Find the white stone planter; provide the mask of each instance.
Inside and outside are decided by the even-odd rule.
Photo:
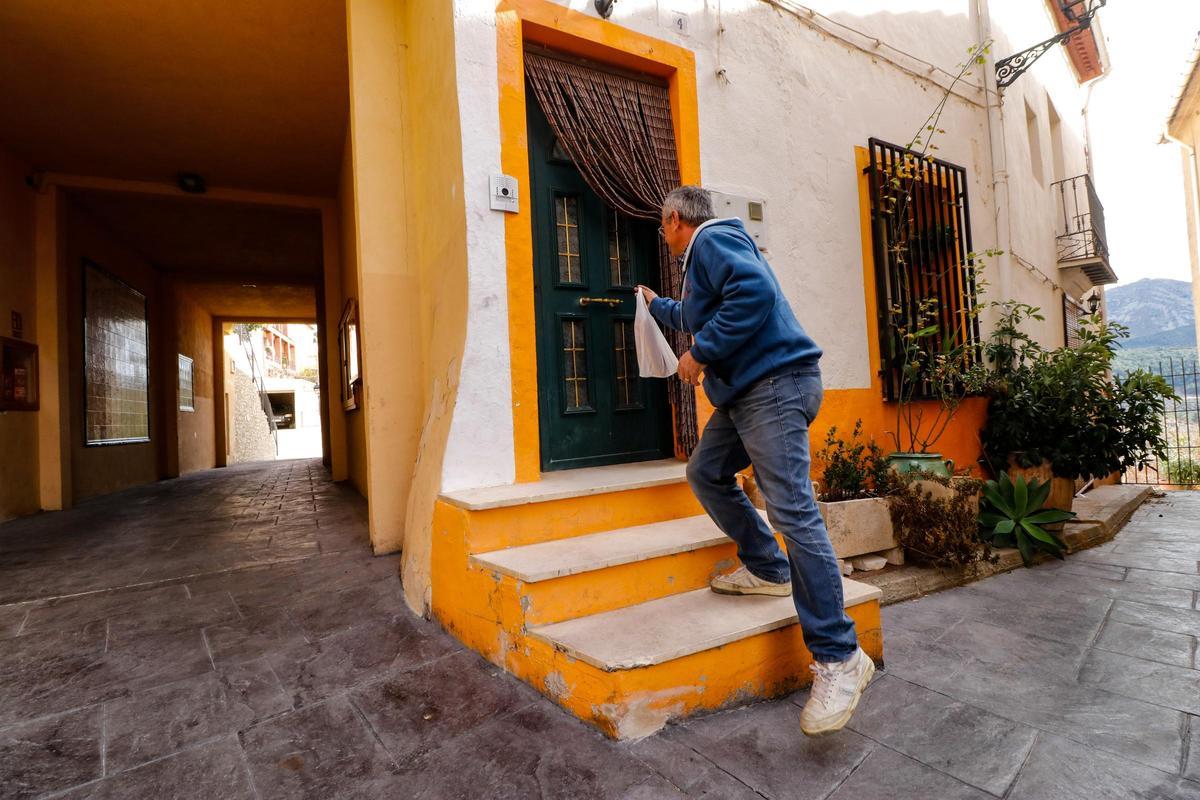
[[[890,550],[899,546],[894,536],[890,512],[886,498],[868,498],[864,499],[835,502],[818,502],[818,507],[824,519],[837,556],[843,559]]]

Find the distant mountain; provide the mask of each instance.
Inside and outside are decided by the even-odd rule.
[[[1139,337],[1132,337],[1124,342],[1125,347],[1131,349],[1156,348],[1177,348],[1196,347],[1196,330],[1194,325],[1188,324],[1183,326]]]
[[[1112,364],[1114,373],[1122,374],[1138,368],[1165,375],[1175,373],[1176,377],[1172,381],[1179,392],[1183,395],[1184,391],[1183,383],[1187,384],[1186,393],[1195,394],[1197,389],[1194,375],[1197,369],[1197,348],[1192,346],[1186,347],[1160,347],[1122,348],[1117,351]],[[1181,375],[1186,370],[1188,374],[1186,378]]]
[[[1131,337],[1124,344],[1125,349],[1191,347],[1196,347],[1196,335],[1190,282],[1166,279],[1144,279],[1127,285],[1119,286],[1107,291],[1107,306],[1109,319],[1130,328]]]

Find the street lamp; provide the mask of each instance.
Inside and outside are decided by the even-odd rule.
[[[1068,40],[1075,34],[1089,28],[1096,13],[1106,5],[1107,0],[1058,0],[1059,9],[1068,21],[1075,23],[1074,27],[1049,39],[996,62],[995,68],[996,72],[997,86],[1001,88],[1009,86],[1039,58],[1052,47]]]

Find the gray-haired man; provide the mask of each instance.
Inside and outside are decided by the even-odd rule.
[[[683,301],[658,297],[644,286],[652,314],[665,326],[693,333],[694,346],[680,357],[678,377],[694,386],[700,382],[716,410],[687,466],[688,481],[707,513],[737,545],[742,567],[712,580],[712,590],[725,594],[793,596],[806,644],[815,659],[813,689],[801,715],[801,729],[808,735],[831,733],[847,724],[876,668],[870,658],[858,645],[853,622],[846,614],[837,560],[811,490],[808,430],[821,405],[823,392],[819,368],[821,351],[798,323],[770,266],[738,219],[716,220],[708,191],[685,185],[668,194],[662,211],[662,233],[673,255],[684,257]],[[771,520],[787,542],[786,556],[738,484],[735,474],[752,464]]]

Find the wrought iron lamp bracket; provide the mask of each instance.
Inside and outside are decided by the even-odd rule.
[[[996,62],[995,69],[998,88],[1005,88],[1017,80],[1032,64],[1053,47],[1068,40],[1075,34],[1089,28],[1096,13],[1106,5],[1107,0],[1089,0],[1085,3],[1080,0],[1059,0],[1061,9],[1066,17],[1077,24],[1071,29]],[[1081,13],[1074,8],[1080,4],[1087,6]]]

